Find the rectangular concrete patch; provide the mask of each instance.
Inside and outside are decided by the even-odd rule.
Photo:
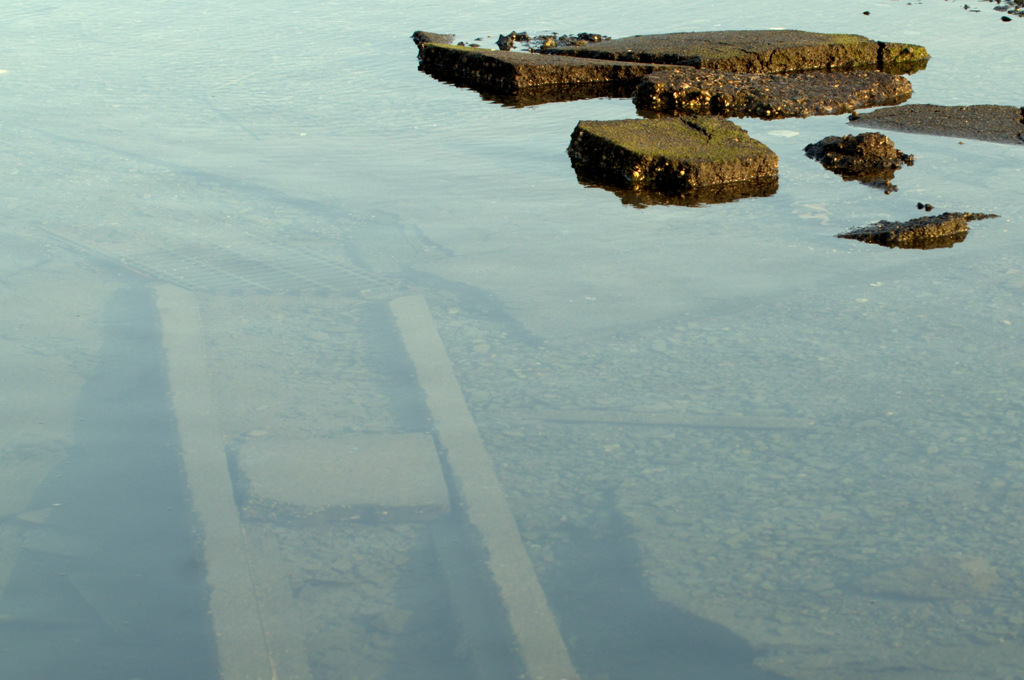
[[[313,510],[354,509],[374,508],[384,519],[431,519],[449,511],[448,492],[432,437],[422,433],[406,434],[372,434],[350,435],[335,439],[307,439],[297,440],[255,439],[246,444],[239,453],[239,467],[249,481],[249,492],[255,499]]]

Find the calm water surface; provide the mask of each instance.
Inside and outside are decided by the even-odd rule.
[[[0,203],[0,329],[0,677],[11,680],[145,678],[451,679],[466,678],[1024,678],[1024,461],[1024,264],[1024,146],[890,133],[916,163],[897,172],[894,194],[839,179],[802,155],[804,145],[851,130],[844,116],[739,123],[780,155],[780,188],[774,196],[701,207],[627,206],[612,192],[578,183],[564,151],[577,120],[635,117],[628,99],[507,107],[418,73],[411,32],[420,28],[491,40],[510,29],[608,34],[781,27],[925,44],[934,58],[912,78],[915,103],[1024,105],[1020,60],[1024,21],[1002,22],[987,2],[975,14],[949,2],[704,3],[690,7],[658,0],[561,8],[538,2],[379,3],[231,1],[195,6],[56,1],[7,3],[0,11]],[[996,213],[950,250],[895,250],[835,238],[836,233],[879,220],[916,218],[918,201],[946,210]]]

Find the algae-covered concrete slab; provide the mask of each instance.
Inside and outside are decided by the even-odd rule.
[[[817,33],[792,30],[744,30],[640,35],[579,46],[551,48],[547,53],[619,61],[671,64],[729,71],[767,73],[817,69],[888,68],[923,64],[930,57],[924,47],[912,44],[879,42],[859,35]]]
[[[653,120],[580,121],[574,131],[568,151],[574,167],[581,175],[605,181],[619,187],[676,195],[703,188],[746,182],[777,179],[778,157],[768,147],[750,137],[742,128],[722,118],[681,116]]]
[[[248,492],[254,500],[315,511],[352,509],[362,516],[367,508],[382,519],[430,519],[449,511],[449,498],[433,439],[427,434],[369,434],[347,436],[337,439],[282,440],[252,439],[239,451],[239,466],[248,481]]]
[[[944,106],[929,104],[909,104],[884,108],[850,118],[853,125],[905,132],[972,139],[1009,144],[1024,144],[1024,108],[1012,106],[982,105],[962,106]]]
[[[737,117],[758,117],[767,119],[848,113],[863,108],[902,103],[911,97],[912,88],[907,78],[878,71],[831,72],[817,71],[795,74],[740,73],[701,69],[684,68],[670,71],[655,72],[642,78],[634,95],[634,103],[640,111],[703,114]]]
[[[664,69],[666,65],[613,62],[574,57],[522,52],[492,50],[466,46],[425,43],[420,46],[420,69],[432,76],[487,92],[514,93],[530,88],[557,86],[574,86],[590,83],[625,83],[632,86],[643,76],[655,70]]]
[[[840,238],[853,239],[890,247],[926,249],[951,247],[965,238],[969,230],[968,221],[998,217],[998,215],[977,213],[947,213],[939,215],[923,217],[901,222],[884,221],[836,235]]]

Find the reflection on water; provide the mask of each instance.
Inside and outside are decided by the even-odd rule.
[[[579,184],[564,151],[576,122],[634,116],[631,102],[615,98],[505,107],[419,73],[409,33],[418,28],[484,36],[529,28],[631,35],[679,25],[677,5],[652,1],[627,17],[610,2],[593,6],[594,26],[533,1],[488,8],[458,4],[255,3],[238,0],[186,14],[159,3],[127,12],[107,1],[0,9],[8,48],[0,53],[5,224],[0,229],[4,427],[0,436],[0,676],[17,680],[43,677],[516,678],[543,668],[583,678],[1024,678],[1020,518],[1024,496],[1020,248],[1022,147],[891,132],[897,147],[916,157],[891,195],[834,176],[802,153],[807,143],[850,132],[845,117],[740,123],[780,156],[778,190],[767,196],[693,208],[665,205],[630,211],[614,193]],[[787,26],[922,43],[934,56],[927,70],[911,75],[916,103],[1022,105],[1018,25],[936,1],[792,9],[755,3],[688,11],[685,31]],[[918,201],[944,210],[995,213],[952,250],[889,250],[834,238],[855,226],[916,217]],[[423,300],[429,313],[411,323],[394,301]]]
[[[643,209],[652,205],[685,206],[694,207],[773,195],[778,189],[778,181],[775,177],[701,187],[674,195],[636,189],[626,189],[610,186],[599,177],[593,177],[580,168],[576,168],[576,175],[581,184],[588,187],[601,188],[610,191],[620,198],[624,205]]]

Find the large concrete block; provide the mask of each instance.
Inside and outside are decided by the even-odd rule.
[[[652,120],[580,121],[574,130],[568,151],[574,167],[582,178],[627,189],[655,192],[671,196],[687,194],[728,185],[739,187],[753,185],[752,195],[765,195],[757,187],[765,183],[777,184],[778,158],[768,147],[750,137],[742,128],[722,118],[682,116]],[[741,197],[742,192],[728,199]]]

